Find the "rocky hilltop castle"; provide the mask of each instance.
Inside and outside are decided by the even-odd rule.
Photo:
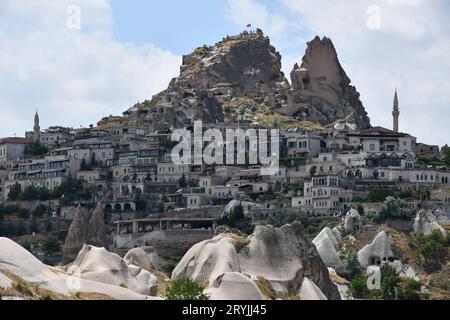
[[[280,128],[299,129],[314,127],[325,128],[340,120],[352,122],[360,129],[370,128],[370,121],[355,89],[340,64],[334,47],[330,39],[317,37],[309,43],[301,65],[296,64],[291,73],[291,86],[281,70],[281,56],[260,29],[255,32],[245,32],[237,36],[228,36],[215,45],[199,47],[191,54],[184,56],[179,77],[172,80],[168,88],[151,99],[138,104],[125,112],[123,118],[103,119],[98,126],[107,126],[109,122],[167,124],[168,127],[175,128],[190,125],[197,119],[209,123],[220,122],[245,121],[257,125],[272,127],[275,122]]]

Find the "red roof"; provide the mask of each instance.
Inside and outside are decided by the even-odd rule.
[[[28,144],[32,143],[32,140],[27,138],[19,137],[8,137],[10,138],[6,138],[0,139],[0,144]]]

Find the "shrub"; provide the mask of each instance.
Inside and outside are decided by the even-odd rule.
[[[394,196],[394,192],[391,190],[387,188],[378,188],[380,189],[373,190],[369,192],[367,198],[369,202],[381,202],[385,201],[387,197],[391,197]]]
[[[42,249],[46,255],[51,256],[52,256],[59,252],[61,248],[58,239],[53,237],[49,237],[44,243],[42,246]]]
[[[446,255],[446,247],[448,247],[448,237],[443,236],[439,230],[433,230],[431,234],[427,235],[419,234],[417,238],[419,245],[418,251],[425,259],[438,260]]]
[[[28,219],[30,215],[30,214],[29,210],[23,208],[18,211],[18,217],[22,219]]]
[[[12,186],[11,186],[10,190],[8,194],[8,199],[11,201],[16,201],[18,200],[22,190],[21,189],[21,185],[17,183]]]
[[[203,293],[204,287],[191,279],[185,278],[180,279],[174,280],[170,282],[165,292],[164,297],[168,300],[209,300],[209,297]]]
[[[33,142],[33,143],[26,145],[24,153],[27,155],[38,156],[42,156],[48,153],[48,148],[47,148],[39,143]]]
[[[413,279],[408,279],[404,285],[403,286],[403,287],[398,289],[398,298],[401,300],[420,300],[420,296],[419,296],[418,292],[420,292],[422,285],[420,281],[417,281]]]
[[[32,212],[32,216],[38,218],[43,217],[43,215],[47,213],[47,207],[43,205],[38,205]]]
[[[407,203],[403,200],[391,197],[387,197],[383,204],[381,209],[376,218],[376,223],[384,223],[385,221],[390,219],[395,220],[411,220],[414,214],[414,211],[408,207]]]
[[[364,214],[365,214],[363,205],[360,203],[357,205],[357,210],[360,215],[360,216],[364,216]]]
[[[351,248],[346,248],[343,252],[340,257],[340,262],[336,269],[336,273],[340,276],[346,279],[350,280],[357,276],[361,275],[362,272],[362,268],[359,263],[356,252]]]
[[[354,277],[350,282],[349,286],[350,292],[354,298],[359,298],[361,299],[365,297],[369,294],[369,290],[367,286],[367,279],[360,275],[361,276]]]
[[[394,268],[387,264],[386,264],[381,267],[381,288],[382,296],[383,300],[395,300],[397,297],[397,291],[396,289],[400,280],[400,278],[397,272]]]

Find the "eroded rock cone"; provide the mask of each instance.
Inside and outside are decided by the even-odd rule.
[[[107,233],[107,229],[104,220],[104,213],[102,205],[99,203],[94,211],[92,216],[89,222],[88,229],[88,234],[87,243],[93,246],[98,247],[103,247],[108,249]]]
[[[65,242],[63,249],[63,262],[66,263],[73,261],[77,256],[79,252],[88,239],[88,225],[86,217],[84,211],[80,205],[78,205],[75,214],[74,218],[70,226]]]
[[[342,67],[339,61],[337,53],[331,40],[325,36],[323,39],[317,37],[308,43],[307,49],[300,66],[297,63],[291,73],[292,89],[290,95],[288,107],[284,110],[286,114],[296,118],[324,124],[329,124],[334,122],[339,119],[344,119],[355,124],[357,128],[362,129],[370,128],[370,120],[360,99],[360,96],[355,87],[351,85],[351,81]]]

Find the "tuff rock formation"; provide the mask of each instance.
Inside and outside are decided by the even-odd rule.
[[[331,40],[325,36],[323,39],[316,37],[308,43],[305,55],[300,66],[297,63],[291,73],[292,88],[288,105],[284,110],[285,114],[293,117],[323,124],[327,124],[332,123],[339,119],[344,119],[355,124],[357,128],[361,129],[370,128],[370,120],[359,98],[360,96],[355,87],[351,85],[351,81],[346,74],[340,63],[334,46]]]
[[[156,277],[146,270],[133,264],[129,264],[119,256],[109,252],[104,248],[99,248],[88,245],[84,245],[82,249],[73,263],[66,267],[67,271],[74,276],[84,279],[127,288],[139,294],[146,295],[156,295],[157,281]]]
[[[192,247],[186,254],[174,270],[172,274],[172,279],[187,277],[202,283],[209,283],[210,287],[221,277],[225,274],[237,272],[250,277],[251,280],[264,279],[269,281],[278,298],[286,298],[292,295],[299,295],[305,276],[310,279],[328,299],[340,299],[339,293],[335,285],[331,282],[328,270],[319,255],[315,247],[308,238],[302,224],[295,222],[277,229],[271,226],[257,226],[254,233],[247,238],[240,235],[227,233],[218,235],[212,239],[204,241]],[[310,290],[312,286],[307,286],[305,290]]]
[[[102,247],[108,249],[107,231],[104,219],[104,213],[102,205],[99,203],[93,213],[88,225],[88,234],[87,243],[93,246]]]
[[[358,253],[358,260],[361,266],[366,267],[373,265],[380,266],[386,263],[393,263],[398,260],[395,257],[391,247],[392,243],[392,239],[385,231],[381,231],[374,239],[371,243],[363,247]]]
[[[87,219],[84,209],[79,204],[76,210],[75,216],[69,229],[63,249],[63,262],[68,263],[74,260],[78,255],[84,244],[87,244],[100,247],[108,248],[107,233],[106,226],[104,220],[104,213],[101,204],[99,203],[93,213],[90,220]]]
[[[301,66],[296,65],[291,74],[292,88],[281,70],[281,56],[260,29],[255,32],[245,32],[236,36],[229,36],[212,46],[205,45],[196,49],[193,53],[184,56],[179,76],[171,81],[168,88],[151,99],[137,104],[125,112],[123,117],[112,117],[103,119],[98,123],[99,127],[107,127],[113,125],[143,125],[156,129],[167,129],[191,126],[194,120],[201,120],[208,123],[223,122],[247,122],[266,127],[278,127],[288,129],[315,129],[330,125],[340,120],[351,122],[361,129],[370,127],[370,122],[355,88],[350,85],[350,81],[340,64],[334,47],[330,39],[317,37],[309,43]]]
[[[448,235],[446,231],[439,223],[436,217],[432,211],[426,210],[420,210],[417,214],[414,223],[413,227],[415,235],[422,234],[427,235],[431,234],[435,230],[439,230],[444,236]]]
[[[69,298],[76,294],[84,293],[88,294],[91,293],[100,294],[105,297],[110,297],[111,299],[130,300],[157,299],[151,297],[139,294],[128,289],[112,283],[107,283],[104,281],[94,281],[78,277],[60,269],[50,267],[44,264],[35,257],[28,251],[18,244],[7,238],[0,238],[0,279],[4,278],[3,270],[27,282],[31,283],[35,286],[49,291],[67,296]],[[3,282],[7,283],[7,280],[0,280],[0,286],[3,287]],[[97,261],[92,268],[98,268]],[[104,261],[99,261],[100,264]]]
[[[326,227],[313,239],[312,243],[315,245],[320,256],[327,267],[336,268],[340,261],[339,254],[338,256],[339,248],[339,243],[334,234],[332,230],[328,227]]]
[[[240,301],[245,300],[254,300],[252,301],[264,300],[265,298],[256,284],[248,277],[238,272],[227,272],[217,278],[214,282],[209,288],[205,290],[205,294],[207,294],[211,300],[236,300]]]
[[[142,268],[146,270],[150,270],[154,267],[153,262],[149,255],[141,248],[135,248],[131,250],[125,255],[124,260],[127,264],[132,265],[134,265]]]
[[[362,219],[360,215],[357,210],[353,209],[351,209],[346,215],[344,220],[344,224],[343,226],[345,231],[348,232],[353,232],[358,230],[361,229],[362,225]]]
[[[87,241],[88,237],[88,228],[87,219],[84,212],[83,208],[79,204],[75,213],[74,218],[70,226],[65,242],[63,249],[64,262],[73,261],[77,256],[79,252],[83,246]]]

